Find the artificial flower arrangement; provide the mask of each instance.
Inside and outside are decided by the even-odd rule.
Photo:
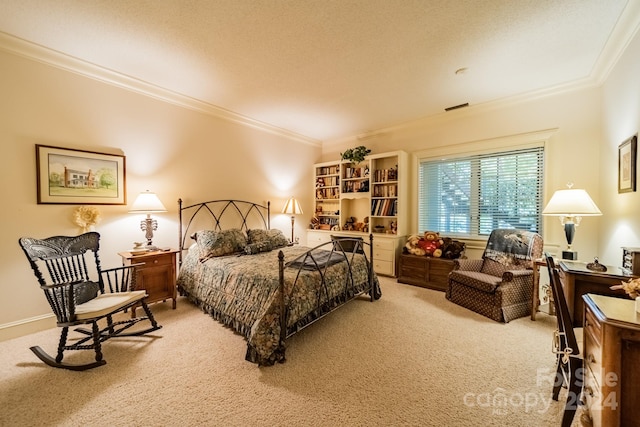
[[[610,287],[611,290],[617,290],[621,289],[625,291],[632,299],[634,299],[640,296],[640,278],[631,279],[626,282],[622,281],[620,285],[615,285]]]
[[[90,206],[81,206],[76,208],[74,212],[74,220],[75,224],[82,228],[82,232],[86,232],[88,231],[101,220],[100,213],[96,207]]]

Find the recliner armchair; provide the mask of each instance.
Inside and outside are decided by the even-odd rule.
[[[505,322],[531,314],[534,282],[533,277],[533,261],[542,256],[543,240],[539,234],[529,231],[514,229],[494,229],[490,235],[482,259],[459,259],[454,261],[454,269],[449,275],[449,282],[445,297],[453,302],[499,322]]]

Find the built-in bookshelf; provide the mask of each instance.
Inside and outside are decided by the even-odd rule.
[[[363,162],[357,163],[342,161],[321,163],[314,165],[315,194],[314,202],[315,210],[313,225],[308,234],[308,243],[312,246],[328,241],[332,235],[366,236],[370,233],[374,233],[374,268],[378,273],[395,276],[396,264],[401,248],[405,244],[408,218],[407,206],[408,186],[408,155],[404,151],[368,155]]]
[[[318,229],[325,230],[329,230],[339,225],[340,195],[340,162],[334,163],[325,163],[315,165],[315,204],[315,216],[318,221]]]

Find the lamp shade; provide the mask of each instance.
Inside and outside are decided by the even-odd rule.
[[[584,189],[570,189],[557,190],[554,194],[542,212],[543,215],[556,216],[598,216],[603,214]]]
[[[135,200],[129,212],[130,213],[155,213],[166,212],[166,209],[155,193],[151,192],[147,190],[147,191],[140,193]]]
[[[299,214],[303,214],[303,212],[297,200],[293,197],[291,197],[286,203],[282,209],[282,213],[294,215]]]

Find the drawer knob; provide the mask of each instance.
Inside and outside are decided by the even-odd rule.
[[[587,357],[587,359],[588,363],[592,364],[596,363],[596,360],[594,355],[593,354],[589,354]]]

